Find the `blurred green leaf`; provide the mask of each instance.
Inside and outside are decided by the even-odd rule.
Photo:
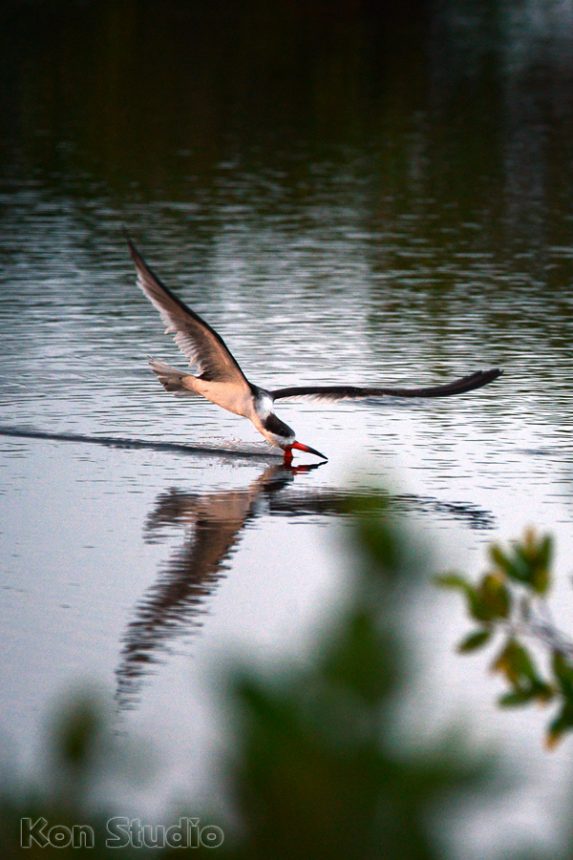
[[[492,574],[487,574],[483,579],[478,589],[478,593],[482,610],[484,616],[484,620],[492,620],[498,618],[507,618],[511,609],[511,597],[508,589],[503,581],[499,576]]]
[[[343,686],[351,693],[358,696],[366,704],[377,705],[394,686],[397,678],[397,653],[391,661],[386,656],[388,646],[392,640],[376,623],[375,616],[362,608],[358,608],[347,617],[344,627],[337,631],[337,635],[325,642],[324,655],[321,662],[325,678],[332,684]]]
[[[523,706],[530,703],[534,697],[533,691],[529,689],[517,692],[512,692],[501,695],[498,699],[498,704],[502,707],[506,708]]]
[[[546,740],[546,744],[549,749],[553,749],[562,739],[565,734],[573,730],[573,703],[567,700],[561,708],[557,716],[550,723]]]
[[[506,555],[498,544],[492,544],[489,549],[489,555],[493,562],[499,567],[501,571],[506,572],[510,566],[510,561]]]
[[[60,764],[69,768],[89,768],[98,754],[98,743],[105,728],[105,719],[98,697],[92,694],[84,693],[75,698],[64,713],[59,715],[54,727],[55,752]]]
[[[471,587],[467,579],[459,574],[451,573],[441,574],[435,577],[435,581],[439,586],[450,589],[459,590],[466,592]]]
[[[458,646],[458,652],[463,653],[468,653],[476,650],[484,646],[491,638],[492,634],[492,630],[488,629],[480,629],[482,630],[475,631],[467,635]]]
[[[492,670],[503,674],[511,685],[517,690],[529,688],[531,684],[541,683],[529,651],[514,638],[510,638],[503,647],[492,663]]]
[[[554,648],[552,656],[552,669],[559,687],[564,695],[573,703],[573,664],[572,660],[559,651]]]

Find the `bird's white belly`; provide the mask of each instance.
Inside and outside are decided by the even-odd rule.
[[[249,390],[245,391],[242,387],[239,387],[234,383],[210,381],[194,378],[193,381],[193,390],[211,402],[233,413],[250,418],[253,410],[252,403],[252,396]]]

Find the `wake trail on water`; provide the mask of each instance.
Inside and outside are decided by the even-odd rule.
[[[58,441],[64,441],[88,444],[97,444],[112,448],[135,449],[142,449],[198,456],[220,456],[226,458],[257,460],[277,459],[277,455],[272,450],[266,451],[258,451],[210,446],[185,445],[178,443],[143,440],[104,436],[94,436],[72,433],[53,433],[44,431],[21,428],[10,428],[0,427],[0,436]]]

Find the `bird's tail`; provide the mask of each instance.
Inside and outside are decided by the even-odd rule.
[[[178,396],[192,395],[194,392],[190,389],[189,380],[193,378],[188,374],[154,358],[149,358],[149,364],[153,371],[157,376],[160,382],[166,390]]]

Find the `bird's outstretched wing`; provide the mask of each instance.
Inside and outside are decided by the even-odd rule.
[[[145,261],[131,240],[127,238],[128,246],[137,271],[137,283],[145,295],[159,312],[162,320],[166,327],[166,333],[173,334],[176,344],[188,360],[190,365],[196,369],[202,378],[215,381],[234,381],[249,385],[240,367],[226,346],[222,338],[197,314],[188,307],[162,283]]]
[[[496,368],[484,371],[479,371],[446,384],[428,387],[410,388],[339,386],[307,386],[278,389],[270,392],[274,400],[289,398],[298,398],[319,401],[329,401],[334,402],[339,400],[373,398],[386,396],[401,397],[418,397],[423,398],[447,396],[465,393],[481,387],[494,380],[502,374],[501,370]]]

